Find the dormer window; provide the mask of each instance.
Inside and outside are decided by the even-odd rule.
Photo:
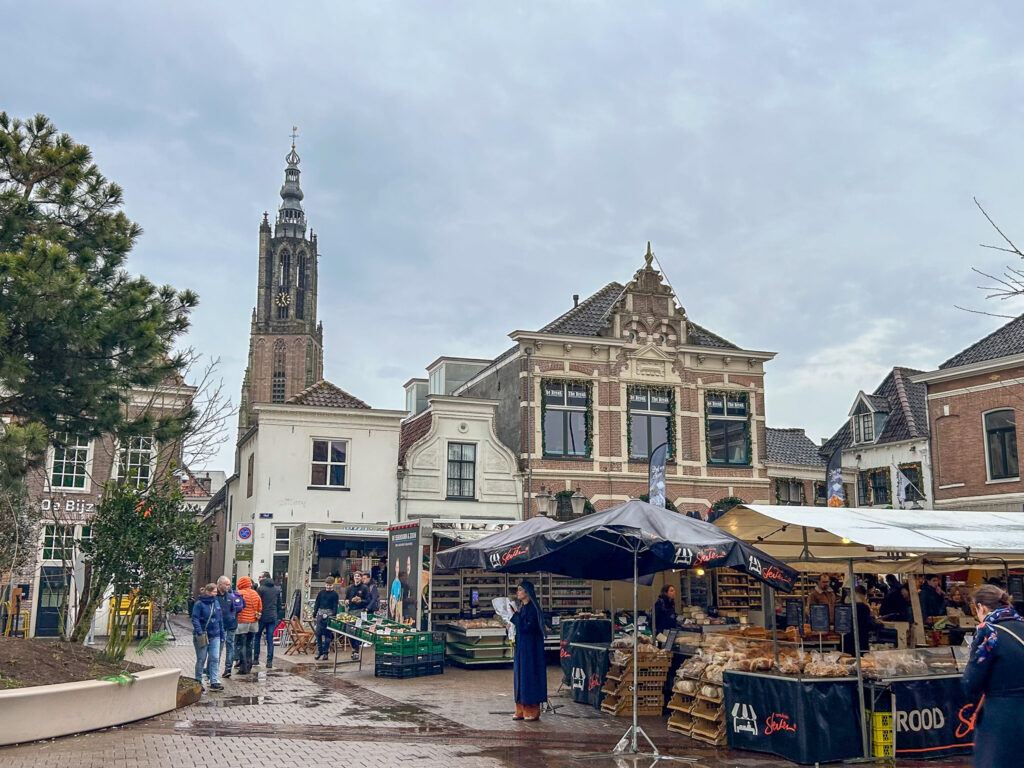
[[[873,442],[874,438],[874,415],[870,413],[865,414],[860,414],[853,417],[854,443]]]

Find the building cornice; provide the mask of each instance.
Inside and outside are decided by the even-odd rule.
[[[1024,366],[1024,354],[1018,354],[961,366],[942,369],[916,374],[909,377],[912,382],[929,384],[942,382],[1017,367]]]

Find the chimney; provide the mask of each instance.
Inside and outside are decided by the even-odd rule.
[[[579,294],[573,294],[574,308],[578,307],[579,305]]]

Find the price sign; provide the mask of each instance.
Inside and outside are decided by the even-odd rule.
[[[381,634],[388,636],[391,634],[391,629],[387,627],[386,627],[381,630]]]
[[[368,615],[366,611],[362,611],[364,612],[361,612],[361,619],[364,621],[368,620]]]
[[[355,627],[360,628],[362,627],[362,620],[361,618],[357,618],[355,622]]]
[[[786,613],[786,620],[787,626],[797,627],[801,634],[803,630],[803,601],[799,599],[787,599],[785,607]]]
[[[677,636],[678,636],[679,630],[669,630],[665,632],[666,638],[663,649],[668,650],[674,649],[675,644]]]
[[[853,607],[849,605],[837,605],[835,608],[835,632],[842,634],[853,633],[853,617],[852,615]]]
[[[830,623],[829,606],[825,604],[811,604],[809,607],[810,620],[809,620],[811,632],[828,632],[830,628]]]

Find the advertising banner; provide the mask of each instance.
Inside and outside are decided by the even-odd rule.
[[[420,522],[415,522],[388,527],[387,595],[388,617],[396,621],[405,622],[413,621],[419,627],[419,616],[420,596],[423,584],[420,545]]]
[[[649,463],[649,503],[660,508],[666,508],[666,477],[667,443],[663,443],[652,451]]]
[[[905,759],[928,759],[946,756],[968,754],[972,751],[977,702],[969,698],[963,690],[960,675],[936,678],[892,681],[891,686],[896,702],[896,712],[893,720],[896,756]]]
[[[860,756],[862,752],[861,734],[856,713],[858,709],[856,680],[842,679],[796,679],[727,671],[724,676],[726,728],[729,747],[774,754],[798,763],[809,764],[843,760]]]
[[[570,685],[571,659],[570,643],[588,643],[610,645],[613,633],[611,621],[602,619],[590,619],[588,620],[566,620],[560,623],[560,663],[563,673],[563,684]]]
[[[570,674],[572,697],[575,702],[588,704],[599,709],[603,698],[602,689],[609,666],[608,650],[604,647],[596,646],[582,646],[574,643],[571,647],[571,670]]]

